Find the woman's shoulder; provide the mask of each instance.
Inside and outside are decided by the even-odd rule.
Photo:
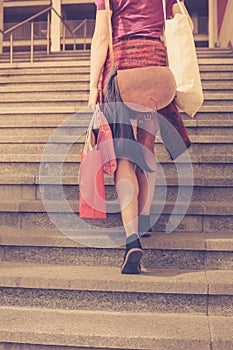
[[[105,0],[95,0],[95,4],[97,8],[97,10],[104,10],[105,8]]]

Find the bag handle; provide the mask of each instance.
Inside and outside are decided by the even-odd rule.
[[[109,48],[111,64],[112,67],[115,66],[114,57],[113,45],[112,32],[111,11],[110,13],[110,0],[105,0],[105,8],[107,12],[107,26],[108,30],[109,44]]]
[[[166,13],[166,0],[162,0],[163,6],[164,22],[164,24],[167,18]],[[180,10],[183,15],[187,15],[186,14],[181,4],[181,1],[180,0],[176,0],[178,5],[179,5]]]
[[[95,145],[93,148],[91,141],[91,138],[92,130],[94,126],[96,120],[96,116],[100,111],[100,106],[97,104],[94,111],[88,127],[86,133],[84,145],[83,151],[86,152],[90,150],[91,150],[95,149]]]

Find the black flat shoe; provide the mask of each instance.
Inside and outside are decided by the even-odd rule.
[[[126,238],[126,249],[123,263],[121,269],[121,273],[124,274],[139,274],[141,270],[140,263],[140,259],[141,261],[143,251],[142,250],[141,244],[139,238],[137,234],[134,234]]]

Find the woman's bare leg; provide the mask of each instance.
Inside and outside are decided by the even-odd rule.
[[[142,248],[139,237],[138,232],[138,183],[135,171],[135,165],[130,161],[126,159],[119,159],[117,169],[115,175],[115,182],[119,200],[121,211],[122,219],[126,234],[126,244],[125,253],[122,266],[121,267],[121,273],[126,274],[139,274],[141,270],[140,262],[142,255]]]
[[[137,178],[135,171],[135,165],[130,161],[126,159],[119,159],[117,169],[115,175],[115,183],[121,210],[122,220],[125,230],[127,237],[133,234],[138,233],[138,194],[139,190]]]
[[[144,215],[149,215],[154,195],[154,191],[156,182],[156,163],[154,153],[154,146],[156,130],[155,129],[153,133],[147,131],[151,124],[151,129],[153,129],[153,121],[149,120],[144,122],[143,128],[138,128],[137,137],[138,142],[142,144],[144,149],[143,151],[145,156],[146,161],[150,168],[154,170],[154,172],[148,173],[142,173],[140,169],[137,168],[136,173],[137,178],[139,187],[138,204],[138,210],[139,214]]]

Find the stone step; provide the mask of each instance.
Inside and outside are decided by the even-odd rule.
[[[202,86],[203,90],[208,92],[211,91],[211,92],[216,91],[224,91],[229,90],[229,92],[232,91],[233,87],[233,83],[232,80],[227,81],[225,80],[218,80],[220,81],[212,80],[202,80]]]
[[[48,264],[80,266],[100,266],[120,268],[124,254],[125,234],[123,228],[108,228],[107,230],[99,227],[80,229],[78,228],[71,230],[34,227],[27,228],[0,226],[0,238],[1,240],[0,251],[1,262],[44,264]],[[206,232],[198,232],[194,230],[190,232],[185,231],[181,232],[177,230],[169,234],[157,231],[152,233],[151,238],[142,238],[143,253],[142,264],[144,269],[206,270],[227,270],[233,270],[233,233],[225,233],[224,231]]]
[[[47,74],[53,76],[57,75],[60,76],[66,74],[73,74],[87,73],[90,68],[90,60],[83,60],[75,62],[39,62],[31,64],[23,63],[14,64],[10,65],[4,64],[0,64],[0,76],[4,77],[8,75],[9,77],[18,76],[30,76],[35,74],[36,76],[43,75]],[[207,64],[200,63],[199,66],[201,74],[203,73],[210,72],[217,76],[220,72],[225,73],[223,72],[233,73],[233,62],[223,61],[226,63]]]
[[[145,312],[168,313],[180,313],[217,316],[231,316],[233,309],[233,290],[232,286],[233,270],[194,270],[156,269],[142,268],[141,274],[134,277],[122,275],[117,267],[60,265],[52,265],[12,262],[2,262],[0,266],[1,270],[0,283],[2,297],[0,303],[0,307],[35,307],[55,309],[82,310],[122,312]]]
[[[6,204],[7,201],[22,201],[26,200],[31,201],[35,201],[42,200],[41,194],[41,190],[45,188],[46,192],[43,196],[43,198],[51,201],[55,199],[59,199],[63,193],[68,201],[76,201],[79,193],[79,179],[68,177],[60,179],[62,183],[62,189],[60,186],[59,182],[59,178],[52,178],[40,177],[42,178],[15,176],[2,176],[0,179],[0,196],[2,201]],[[224,179],[220,178],[205,178],[205,180],[194,178],[193,181],[194,182],[192,195],[190,199],[190,202],[195,204],[199,202],[211,202],[228,203],[233,202],[233,193],[232,189],[233,185],[233,179]],[[166,201],[175,203],[179,191],[180,200],[184,201],[190,193],[190,188],[192,181],[188,179],[179,180],[183,183],[178,184],[178,178],[169,178],[157,177],[155,192],[154,197],[156,201],[160,201],[166,198]],[[105,188],[107,200],[112,201],[116,199],[117,197],[112,177],[105,177]]]
[[[196,185],[193,189],[193,192],[190,201],[193,202],[203,201],[208,202],[214,201],[215,202],[219,201],[220,203],[227,202],[233,202],[233,183],[229,181],[229,183],[224,183],[220,186],[209,185],[201,186]],[[0,184],[0,196],[2,201],[13,200],[41,200],[40,188],[40,184],[17,184],[18,180],[14,180],[14,184]],[[158,201],[165,196],[168,202],[175,202],[178,192],[178,190],[181,191],[182,200],[184,200],[190,191],[189,186],[162,184],[162,180],[158,180],[155,191],[155,197]],[[79,184],[77,180],[77,184],[63,184],[63,190],[65,195],[68,200],[76,200],[79,192]],[[49,200],[53,200],[55,196],[59,196],[59,192],[61,189],[58,184],[50,185],[52,184],[45,184],[47,193],[45,197]],[[110,181],[106,181],[106,196],[108,200],[112,200],[117,197],[113,183],[109,184]],[[49,182],[46,178],[44,181]],[[208,184],[208,178],[206,182]]]
[[[67,112],[64,108],[58,111],[50,112],[43,109],[33,110],[29,108],[22,113],[19,112],[22,110],[17,110],[13,108],[9,114],[5,113],[0,113],[0,123],[1,127],[5,127],[38,126],[42,127],[47,126],[56,127],[64,122],[71,125],[88,125],[90,119],[92,114],[88,108],[83,108],[77,113],[71,113]],[[224,112],[215,112],[213,108],[213,112],[198,112],[193,119],[182,113],[181,114],[186,126],[193,127],[209,127],[207,128],[222,126],[222,127],[226,126],[229,127],[233,126],[232,113]]]
[[[213,156],[201,156],[198,158],[192,157],[192,169],[191,168],[190,163],[184,164],[176,162],[175,164],[166,157],[159,159],[160,171],[165,173],[165,177],[175,176],[173,175],[177,173],[177,169],[184,176],[192,170],[193,176],[199,178],[204,176],[206,178],[222,178],[223,180],[232,179],[233,164],[232,160],[232,156],[225,156],[221,155]],[[10,176],[14,173],[16,173],[20,176],[39,176],[39,170],[41,163],[41,159],[36,155],[14,155],[13,159],[7,155],[6,156],[2,155],[0,161],[0,176]],[[72,161],[65,159],[63,155],[58,155],[50,157],[49,162],[46,161],[41,169],[41,176],[54,177],[62,170],[64,176],[78,177],[77,176],[79,169],[79,161],[80,157],[77,155],[76,157],[72,156]]]
[[[209,58],[203,57],[199,57],[198,60],[199,65],[232,65],[233,63],[233,59],[232,55],[230,58],[228,55],[224,57],[207,57]]]
[[[61,191],[56,192],[58,198],[54,198],[54,192],[49,196],[53,196],[51,200],[47,198],[47,194],[43,196],[43,200],[38,199],[36,200],[24,200],[14,201],[8,198],[8,200],[0,202],[0,209],[1,213],[9,212],[16,213],[47,213],[60,214],[58,213],[69,214],[70,211],[69,206],[72,208],[72,213],[79,213],[79,207],[78,192],[75,199],[70,199],[62,200]],[[179,202],[176,203],[176,215],[181,217],[185,209],[188,204],[187,215],[195,215],[206,216],[210,215],[229,216],[233,216],[233,205],[232,201],[221,201],[213,199],[209,201],[205,200],[191,202],[191,198],[187,198],[183,192],[187,189],[182,187],[181,192],[181,197],[183,193],[185,198],[180,198]],[[173,200],[170,201],[163,198],[155,198],[153,202],[152,201],[151,213],[156,216],[161,213],[169,215],[171,213],[175,204]],[[107,213],[119,214],[119,205],[118,200],[114,198],[107,201]],[[55,192],[53,186],[51,191]],[[186,192],[190,191],[189,187]],[[45,189],[47,189],[47,185],[45,185]],[[161,192],[163,192],[162,188]],[[67,203],[69,203],[68,207]]]
[[[80,163],[81,158],[81,154],[72,154],[67,153],[67,157],[65,158],[67,152],[55,153],[54,150],[53,143],[48,143],[46,149],[43,153],[43,159],[40,154],[5,154],[1,155],[0,161],[0,165],[6,163],[22,163],[30,165],[30,163],[44,163],[49,165],[54,170],[60,166],[60,163],[64,163],[64,165],[71,165],[71,168],[73,163]],[[174,161],[169,158],[164,154],[157,160],[162,165],[182,168],[185,170],[189,166],[191,161],[194,166],[201,165],[205,168],[205,164],[211,164],[216,165],[216,168],[220,168],[222,165],[231,165],[233,161],[233,155],[231,154],[209,155],[199,155],[195,154],[191,159],[185,153]],[[70,141],[71,137],[66,139],[69,140],[68,147],[70,147]],[[56,139],[55,144],[60,140]],[[59,135],[59,137],[63,137],[63,135]]]
[[[163,194],[163,198],[157,198],[153,201],[151,209],[152,218],[151,223],[155,231],[168,231],[176,229],[180,231],[192,232],[194,231],[203,232],[201,231],[213,232],[217,231],[222,232],[233,232],[233,211],[232,202],[222,201],[191,201],[191,187],[187,195],[187,189],[180,188],[180,197],[186,192],[186,200],[167,201]],[[11,200],[10,198],[6,201],[2,201],[0,207],[0,224],[12,227],[12,226],[28,228],[43,227],[53,229],[55,224],[56,225],[70,229],[81,226],[82,228],[86,227],[85,220],[79,221],[79,201],[66,199],[62,191],[54,191],[53,196],[53,200],[46,199],[40,200]],[[121,218],[120,218],[118,201],[116,199],[107,201],[107,206],[108,220],[91,219],[87,222],[87,226],[107,228],[112,227],[118,228],[122,226]]]
[[[81,51],[80,49],[76,54],[76,55],[69,54],[67,51],[67,55],[61,56],[55,56],[50,54],[48,55],[44,53],[44,55],[38,56],[40,55],[35,55],[36,52],[34,50],[33,57],[33,63],[31,64],[43,63],[47,63],[54,62],[58,63],[61,62],[61,65],[62,64],[69,61],[74,63],[78,61],[85,61],[90,59],[90,54],[83,55]],[[14,50],[13,59],[13,64],[21,63],[24,62],[31,63],[31,55],[30,51],[27,51],[27,55],[25,52],[21,57],[17,55],[17,54],[16,50],[20,48],[18,48]],[[9,64],[10,62],[10,53],[4,57],[0,57],[0,64]],[[215,57],[223,57],[222,55],[218,55]],[[89,40],[89,44],[88,45],[90,49],[90,38]],[[30,50],[28,45],[28,49]]]
[[[76,90],[72,91],[60,91],[56,92],[50,91],[44,92],[46,91],[39,92],[29,91],[25,92],[9,93],[5,92],[1,93],[1,104],[8,103],[11,101],[11,104],[16,104],[21,102],[31,104],[35,103],[52,102],[62,102],[67,104],[71,102],[72,103],[79,103],[79,101],[88,100],[88,90],[86,85],[81,84],[77,84]],[[231,98],[226,93],[226,99]],[[220,98],[217,93],[215,98]]]
[[[15,85],[15,84],[19,85],[19,89],[21,86],[21,84],[29,85],[29,86],[33,84],[38,85],[44,83],[47,85],[51,84],[49,85],[60,83],[60,84],[69,83],[74,86],[79,82],[89,82],[90,77],[89,76],[89,71],[86,69],[79,69],[79,72],[72,72],[68,73],[64,72],[58,72],[53,74],[48,72],[41,73],[35,74],[14,74],[8,75],[8,74],[1,76],[1,81],[3,85],[3,89],[7,86],[11,87]]]
[[[7,88],[10,89],[14,89],[13,87],[16,83],[17,91],[25,85],[34,87],[38,89],[38,85],[43,83],[47,85],[46,86],[54,84],[66,84],[70,83],[71,86],[75,85],[79,82],[89,82],[89,70],[85,69],[80,69],[76,72],[70,72],[62,71],[50,73],[45,71],[44,73],[24,74],[23,72],[20,74],[9,74],[7,73],[3,75],[0,74],[1,78],[1,88],[3,91]],[[202,71],[201,76],[203,89],[232,89],[233,71],[213,72],[206,72]]]
[[[55,85],[62,86],[63,90],[72,88],[81,82],[88,83],[90,78],[89,75],[89,71],[83,72],[79,71],[78,73],[73,72],[69,73],[58,73],[53,75],[48,73],[41,74],[25,75],[24,74],[16,76],[16,75],[7,75],[1,77],[1,91],[4,91],[4,89],[11,91],[20,91],[20,89],[25,90],[29,87],[33,90],[37,90],[45,84],[45,88]],[[221,72],[212,74],[212,73],[207,72],[205,73],[201,73],[202,85],[204,90],[223,90],[221,89],[228,90],[226,89],[232,90],[232,82],[233,72]]]
[[[0,73],[1,79],[9,78],[9,82],[11,82],[11,79],[18,79],[15,81],[20,82],[29,81],[33,82],[33,77],[35,77],[35,82],[40,81],[40,78],[46,80],[44,81],[49,81],[48,76],[52,79],[58,78],[69,79],[72,81],[72,75],[79,76],[84,78],[88,76],[90,70],[90,66],[88,62],[84,64],[66,65],[61,67],[56,65],[48,67],[38,67],[32,66],[24,68],[20,68],[18,67],[2,69],[0,64]],[[199,66],[201,78],[206,78],[207,73],[210,80],[214,78],[221,79],[221,75],[224,80],[230,80],[231,76],[233,72],[233,64],[227,65],[201,65]]]
[[[75,78],[73,82],[61,80],[62,81],[57,80],[53,82],[48,82],[30,83],[2,84],[1,84],[0,88],[0,92],[3,93],[25,93],[32,92],[36,93],[41,92],[54,92],[54,94],[60,92],[66,93],[71,92],[76,92],[89,89],[89,77],[84,78],[86,79],[79,78]]]
[[[50,102],[65,103],[68,107],[70,103],[78,103],[82,101],[88,101],[88,85],[81,84],[77,84],[74,90],[68,91],[39,91],[38,92],[32,91],[10,92],[1,92],[1,104],[16,105],[18,103],[35,104],[33,103],[41,104]],[[219,92],[213,91],[210,93],[208,92],[204,92],[204,105],[212,104],[218,102],[223,101],[225,105],[232,104],[233,96],[232,92],[224,91]]]
[[[224,102],[231,101],[233,97],[231,92],[225,91],[218,92],[212,91],[211,93],[207,92],[204,92],[204,97],[205,103],[209,100],[224,100]]]
[[[21,114],[17,113],[11,114],[0,114],[0,125],[3,129],[3,127],[16,127],[14,128],[23,127],[56,127],[63,123],[64,124],[60,126],[66,127],[70,126],[71,127],[88,126],[92,116],[93,112],[87,107],[80,110],[79,112],[71,114],[62,111],[55,113],[46,113],[39,110],[34,113],[28,114]],[[205,127],[209,128],[224,127],[228,128],[233,126],[232,114],[228,113],[215,113],[214,111],[211,113],[200,113],[199,111],[193,119],[181,112],[182,117],[186,126],[190,128],[201,128]]]
[[[233,318],[229,317],[215,317],[198,315],[176,314],[135,313],[99,312],[95,311],[65,310],[55,310],[40,308],[1,307],[1,316],[0,335],[2,344],[13,343],[21,350],[20,343],[25,350],[34,349],[33,345],[38,345],[41,350],[46,349],[49,345],[56,346],[56,349],[67,347],[72,350],[77,349],[83,349],[87,347],[90,349],[150,349],[165,350],[172,347],[177,349],[202,350],[207,350],[211,347],[225,349],[232,350],[232,335],[231,331],[233,322]],[[145,327],[148,323],[151,327]]]
[[[189,135],[192,142],[192,145],[189,151],[190,154],[193,159],[196,155],[220,155],[224,156],[227,154],[232,154],[233,150],[233,141],[231,136],[227,137],[223,141],[223,137],[214,140],[214,136],[200,136],[200,137]],[[43,142],[43,138],[40,143],[38,138],[31,144],[27,134],[27,139],[23,141],[23,138],[17,140],[16,137],[4,137],[0,143],[0,153],[5,155],[20,154],[33,154],[42,155],[45,145],[46,141]],[[81,153],[83,149],[83,138],[79,142],[70,143],[58,143],[54,142],[54,145],[50,144],[50,153],[53,149],[56,154],[71,154],[76,155]],[[155,144],[155,153],[158,160],[164,159],[169,157],[162,143],[158,140]],[[204,137],[207,139],[203,141]]]
[[[10,143],[14,139],[17,144],[17,137],[19,141],[24,139],[27,143],[30,139],[32,143],[48,140],[52,137],[57,137],[62,136],[68,139],[70,136],[70,142],[76,136],[78,142],[83,141],[86,132],[90,121],[79,120],[77,115],[76,123],[67,121],[62,118],[57,119],[58,124],[55,124],[55,120],[51,119],[52,120],[47,119],[43,125],[44,117],[41,122],[39,116],[34,123],[26,118],[23,120],[19,117],[17,122],[13,119],[5,120],[0,127],[0,137],[1,135],[0,143],[7,142],[8,139]],[[194,121],[189,121],[185,120],[184,122],[187,128],[191,141],[195,143],[215,143],[214,135],[217,139],[217,143],[229,143],[233,141],[232,131],[233,127],[232,121],[224,120],[212,122],[210,121],[201,124]],[[157,138],[160,142],[161,138],[158,133]],[[60,138],[57,143],[61,143]]]
[[[69,50],[57,52],[51,52],[48,54],[44,51],[34,51],[33,55],[35,62],[42,61],[40,60],[47,61],[60,61],[64,60],[65,61],[85,59],[89,59],[90,55],[90,49],[84,50],[85,49],[81,50]],[[29,49],[27,47],[27,51],[23,51],[21,52],[17,50],[21,49],[18,47],[13,56],[14,60],[14,62],[29,62],[30,60],[30,56],[31,54]],[[4,52],[1,56],[1,62],[9,62],[10,57],[9,52]],[[222,54],[223,56],[227,54],[227,52],[226,51],[222,51],[215,54],[218,55]]]
[[[228,71],[231,72],[233,67],[232,63],[226,61],[225,63],[214,63],[208,62],[210,63],[199,63],[199,68],[201,72],[216,72],[216,71],[220,72],[224,72]]]
[[[233,108],[230,105],[226,104],[225,105],[222,101],[220,102],[215,102],[214,105],[208,105],[204,103],[200,108],[199,111],[199,113],[212,113],[214,110],[216,114],[219,113],[231,113],[233,112]]]
[[[50,61],[32,62],[34,63],[28,62],[13,62],[12,64],[8,62],[0,64],[0,71],[5,72],[5,70],[9,70],[9,72],[13,72],[11,71],[16,70],[19,72],[24,69],[29,71],[33,71],[35,69],[43,69],[56,68],[58,69],[66,67],[90,67],[90,58],[88,57],[86,58],[76,59],[75,62],[72,60],[64,61],[56,60]],[[231,64],[231,62],[228,63]]]
[[[58,97],[56,95],[49,97],[45,92],[42,100],[40,94],[41,93],[37,93],[36,100],[34,95],[32,101],[24,96],[19,96],[16,101],[9,102],[9,95],[7,99],[6,95],[1,103],[1,107],[0,114],[12,114],[16,109],[18,114],[19,112],[24,113],[33,113],[31,112],[38,113],[36,112],[42,113],[42,110],[46,111],[46,113],[52,112],[53,113],[59,112],[59,110],[64,111],[67,113],[74,113],[78,111],[82,108],[87,108],[87,105],[89,96],[88,92],[84,92],[79,94],[75,93],[66,94],[60,93]],[[229,100],[225,101],[223,96],[216,96],[213,98],[210,94],[209,100],[205,100],[203,105],[199,111],[202,112],[232,112],[233,106],[231,96],[229,96]]]
[[[225,70],[216,72],[215,70],[211,71],[207,70],[208,71],[201,71],[201,79],[203,84],[206,83],[206,84],[210,82],[215,81],[218,83],[228,82],[231,86],[233,75],[232,69],[230,70]]]
[[[76,186],[79,184],[79,180],[77,176],[66,176],[62,175],[61,177],[57,176],[44,176],[22,175],[17,173],[5,176],[0,176],[0,186],[11,185],[19,186],[24,185],[33,186],[37,187],[40,183],[42,185],[55,186],[59,185],[62,181],[63,187],[70,186]],[[215,188],[216,191],[218,188],[233,187],[233,179],[229,178],[223,179],[222,176],[218,177],[196,177],[192,178],[194,190],[200,188]],[[164,186],[168,186],[168,188],[177,188],[178,185],[181,185],[179,182],[178,175],[174,173],[170,176],[166,176],[166,185],[164,182],[164,178],[162,174],[158,171],[156,182],[156,185],[161,187]],[[115,184],[112,176],[105,175],[105,185],[111,188]],[[182,176],[182,185],[183,187],[190,185],[190,178]],[[39,197],[35,197],[36,199]]]
[[[70,50],[63,51],[57,52],[51,52],[48,56],[45,52],[41,51],[35,51],[34,54],[35,59],[39,58],[46,59],[54,59],[52,60],[61,59],[67,59],[67,60],[80,58],[89,58],[90,56],[90,49],[83,50],[81,49],[76,51]],[[212,57],[226,57],[224,56],[231,57],[232,55],[232,48],[222,48],[196,47],[197,58],[198,57],[207,57],[205,58]],[[22,59],[29,58],[30,56],[30,52],[18,52],[18,51],[14,53],[14,57],[17,59]],[[9,53],[3,53],[2,55],[2,59],[9,58]]]
[[[66,77],[62,76],[51,79],[47,75],[47,81],[45,78],[44,81],[40,75],[40,80],[35,82],[35,75],[33,81],[24,81],[23,83],[21,79],[19,82],[12,80],[10,81],[6,79],[6,81],[2,80],[1,82],[0,91],[2,93],[12,93],[19,92],[17,93],[35,92],[33,93],[46,91],[51,92],[58,92],[62,91],[66,93],[70,91],[87,90],[89,89],[89,76],[85,75],[81,76],[72,75],[71,80]],[[208,93],[218,91],[225,91],[229,93],[233,90],[233,85],[232,80],[218,80],[220,81],[212,80],[203,80],[202,83],[203,90]]]
[[[46,115],[48,116],[56,114],[68,116],[72,118],[74,114],[87,111],[87,94],[86,96],[86,100],[82,101],[81,100],[76,103],[67,104],[63,101],[61,104],[52,102],[48,103],[32,103],[16,103],[10,104],[5,103],[1,105],[0,113],[0,117],[3,116],[17,115],[19,116],[25,115],[25,116],[34,114],[35,115]],[[214,105],[203,105],[200,109],[197,115],[204,114],[206,119],[219,119],[223,116],[231,119],[231,114],[233,111],[233,106],[229,104],[224,104],[222,100],[221,102],[216,103],[215,101]]]
[[[40,75],[45,78],[49,76],[53,77],[58,76],[66,76],[70,77],[72,74],[77,75],[85,76],[89,73],[90,67],[90,61],[83,62],[69,64],[68,62],[64,65],[56,64],[56,63],[43,66],[44,65],[35,65],[35,64],[27,66],[8,67],[4,68],[0,64],[0,76],[4,78],[8,76],[9,78],[14,77],[32,77],[35,75],[38,79]],[[222,72],[221,67],[218,71],[218,67],[216,65],[216,71]],[[226,70],[230,72],[230,66],[226,66]],[[204,69],[203,71],[205,71],[205,67]]]
[[[0,67],[1,70],[18,68],[23,69],[32,68],[39,68],[43,67],[47,68],[52,66],[57,67],[63,67],[84,66],[82,65],[90,66],[90,55],[84,56],[80,55],[80,56],[73,59],[69,59],[65,61],[53,59],[48,61],[44,60],[32,63],[28,61],[20,62],[12,62],[14,63],[6,62],[1,62]],[[223,57],[198,57],[198,63],[200,67],[205,66],[229,66],[233,64],[233,56],[227,55]]]
[[[222,48],[216,47],[212,48],[206,47],[196,47],[196,49],[197,55],[202,54],[227,54],[232,55],[232,48],[228,47],[230,48]]]
[[[11,114],[13,110],[20,110],[23,114],[26,111],[33,111],[37,112],[39,110],[43,110],[52,111],[58,112],[60,108],[64,110],[68,113],[74,113],[78,111],[82,108],[87,108],[88,99],[89,95],[87,92],[77,94],[67,94],[66,96],[62,92],[60,95],[60,99],[55,96],[51,98],[46,97],[46,93],[43,100],[37,95],[37,100],[33,100],[27,99],[22,96],[21,100],[9,102],[9,99],[6,98],[5,101],[0,102],[2,114],[3,113]],[[226,106],[227,110],[228,108],[227,104]],[[213,109],[213,106],[210,107]]]

